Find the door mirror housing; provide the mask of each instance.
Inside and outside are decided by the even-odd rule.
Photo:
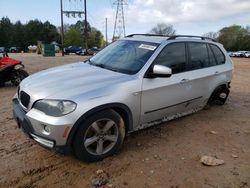
[[[170,77],[172,74],[172,69],[166,66],[160,65],[154,65],[151,70],[150,76],[151,78],[158,77],[164,77],[162,78],[166,77]]]

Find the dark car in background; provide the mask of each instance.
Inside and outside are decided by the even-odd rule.
[[[8,52],[15,53],[19,53],[20,52],[20,48],[18,47],[10,47],[8,50]]]
[[[79,51],[75,53],[78,55],[83,55],[81,56],[87,55],[87,50],[84,48],[83,48]]]
[[[72,46],[68,46],[70,47],[64,48],[64,53],[66,54],[73,53],[77,54],[76,53],[82,50],[82,47]]]
[[[0,47],[0,53],[2,53],[6,52],[7,48],[3,47]]]
[[[75,53],[78,55],[83,55],[81,56],[88,55],[94,55],[100,51],[102,49],[100,49],[96,47],[93,47],[86,50],[85,48],[83,48],[79,51]]]
[[[100,51],[100,49],[96,47],[93,47],[87,50],[87,55],[94,55]]]

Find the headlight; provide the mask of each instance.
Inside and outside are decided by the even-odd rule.
[[[34,108],[45,113],[47,115],[57,117],[62,116],[68,114],[72,112],[76,109],[77,104],[73,102],[68,100],[50,100],[44,99],[46,100],[40,100],[36,102],[35,103],[33,107]]]

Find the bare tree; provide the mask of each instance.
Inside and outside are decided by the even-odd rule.
[[[162,23],[157,24],[155,27],[153,27],[149,33],[152,34],[167,35],[172,36],[170,35],[175,35],[176,32],[173,26],[171,25],[166,24]]]
[[[206,33],[202,36],[207,37],[214,39],[217,39],[219,36],[219,32],[209,32],[207,33]]]

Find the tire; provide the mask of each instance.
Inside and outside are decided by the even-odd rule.
[[[81,160],[90,162],[97,161],[101,160],[117,152],[121,147],[123,143],[125,136],[125,125],[123,120],[119,114],[113,110],[105,110],[97,113],[91,116],[86,119],[81,123],[73,140],[73,150],[77,158]]]
[[[218,87],[217,87],[212,94],[208,101],[208,104],[211,105],[224,105],[227,99],[230,92],[229,88],[225,85],[223,85]]]
[[[14,71],[12,77],[11,81],[13,85],[18,86],[21,82],[22,80],[29,76],[29,75],[25,70],[21,69],[18,69]]]

